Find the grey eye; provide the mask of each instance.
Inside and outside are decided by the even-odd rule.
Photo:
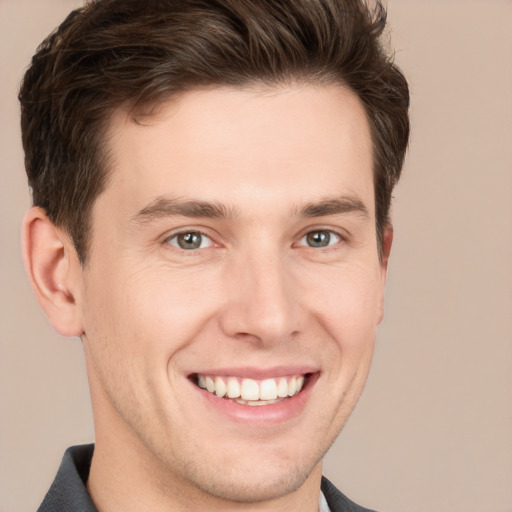
[[[314,248],[323,248],[328,247],[334,245],[340,241],[340,236],[332,231],[328,230],[316,230],[308,233],[301,239],[300,244],[308,246]]]
[[[211,246],[212,242],[210,238],[206,235],[200,232],[194,231],[190,231],[186,232],[182,232],[175,235],[168,240],[168,243],[183,250],[195,250],[200,249]]]

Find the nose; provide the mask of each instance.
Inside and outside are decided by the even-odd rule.
[[[221,328],[226,335],[237,339],[256,342],[265,345],[285,342],[301,331],[301,323],[303,316],[296,292],[296,284],[289,267],[279,254],[260,255],[250,255],[240,259],[236,264],[232,264],[226,272],[223,290],[226,294],[223,309],[220,314],[220,322]]]

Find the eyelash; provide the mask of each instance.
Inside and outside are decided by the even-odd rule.
[[[200,247],[203,245],[203,241],[207,238],[210,242],[209,247],[215,244],[210,236],[199,230],[186,230],[174,234],[170,236],[165,239],[165,243],[173,246],[180,250],[188,252],[193,252],[197,250],[206,248],[208,247]],[[198,235],[201,237],[201,241],[199,247],[194,247],[186,249],[178,245],[178,241],[180,237],[184,237],[188,235]],[[174,239],[177,243],[173,243]]]
[[[306,233],[300,238],[299,243],[305,240],[313,235],[317,235],[321,234],[323,235],[327,235],[327,245],[323,246],[316,246],[310,245],[306,243],[299,246],[308,247],[312,249],[328,249],[344,241],[344,237],[339,233],[331,229],[320,228],[318,229],[310,230]],[[336,238],[335,242],[331,244],[331,240],[333,236]]]
[[[191,230],[184,230],[173,234],[165,239],[163,243],[171,245],[177,249],[186,252],[195,252],[201,249],[205,249],[216,245],[213,239],[207,234],[200,230],[189,229]],[[347,240],[345,236],[334,230],[326,228],[318,228],[316,229],[311,229],[301,236],[298,242],[293,246],[306,247],[315,250],[327,250]],[[185,248],[179,245],[178,241],[180,237],[185,237],[188,235],[195,235],[200,237],[199,245],[196,247]],[[327,245],[319,245],[317,246],[311,245],[307,242],[307,238],[319,234],[327,235]],[[207,246],[203,246],[203,244],[207,239],[209,242]],[[333,235],[335,239],[334,243],[331,243]],[[191,239],[189,243],[193,244],[195,240]]]

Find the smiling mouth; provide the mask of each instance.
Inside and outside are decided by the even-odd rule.
[[[242,378],[231,376],[225,377],[211,375],[195,374],[190,378],[199,388],[203,389],[219,398],[232,400],[237,403],[244,405],[255,406],[261,406],[277,404],[294,396],[300,393],[309,378],[310,374],[304,374],[260,380],[256,380],[248,378]]]

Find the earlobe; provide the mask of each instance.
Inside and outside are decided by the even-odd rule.
[[[47,315],[54,329],[60,334],[66,336],[80,336],[83,332],[80,313],[77,301],[79,298],[81,285],[80,281],[81,269],[74,247],[65,233],[51,222],[41,208],[33,207],[27,213],[24,219],[22,236],[23,242],[23,257],[26,270],[39,303]]]

